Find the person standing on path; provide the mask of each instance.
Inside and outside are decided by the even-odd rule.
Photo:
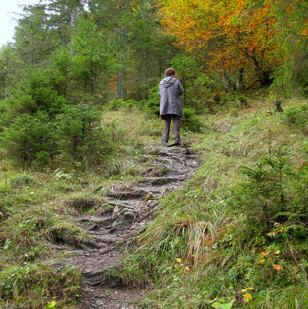
[[[180,99],[180,95],[183,94],[184,90],[182,85],[180,81],[175,77],[176,72],[173,68],[169,68],[165,70],[165,78],[161,81],[159,85],[160,105],[160,115],[165,122],[165,126],[162,138],[162,143],[167,146],[174,146],[181,145],[180,130],[180,118],[182,115],[182,104]],[[174,135],[175,139],[174,144],[168,145],[171,120],[173,123]]]

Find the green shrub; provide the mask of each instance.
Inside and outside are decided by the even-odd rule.
[[[74,106],[67,106],[63,109],[63,113],[59,114],[57,118],[57,138],[56,142],[60,152],[63,157],[70,162],[73,161],[82,162],[86,166],[91,166],[101,163],[108,154],[112,151],[112,147],[107,129],[101,127],[100,122],[101,114],[89,105],[78,105]]]
[[[308,131],[308,106],[306,103],[305,105],[297,106],[289,108],[285,111],[285,117],[286,121],[290,124],[306,131]]]
[[[236,92],[225,92],[227,93],[222,93],[220,96],[220,104],[225,107],[230,108],[235,107],[240,109],[249,107],[248,106],[248,99],[244,94]]]
[[[183,122],[183,126],[184,128],[193,132],[200,132],[202,127],[202,123],[201,122],[198,118],[194,109],[190,107],[185,107],[183,110],[183,118],[182,116]]]
[[[38,112],[35,116],[27,115],[22,115],[15,119],[15,120],[3,133],[0,141],[1,145],[5,147],[10,158],[25,167],[31,164],[41,166],[45,165],[51,162],[53,158],[58,152],[57,146],[55,140],[55,127],[53,123],[49,121],[49,118],[47,114],[43,112]]]
[[[53,72],[46,70],[33,70],[29,75],[21,84],[17,90],[14,96],[10,101],[10,109],[11,117],[13,117],[17,114],[23,113],[32,115],[40,111],[45,111],[50,117],[60,112],[62,107],[68,103],[65,97],[59,94],[57,82],[55,78],[55,74]]]
[[[9,112],[11,105],[11,101],[8,99],[4,100],[1,100],[0,103],[0,115],[1,113],[0,122],[0,132],[2,132],[9,123],[12,117]]]
[[[158,92],[158,88],[159,87],[155,86],[150,91],[149,97],[143,103],[142,101],[143,110],[152,116],[158,116],[160,111],[160,98]]]
[[[306,207],[308,206],[307,193],[305,186],[308,180],[308,170],[305,166],[296,170],[289,164],[285,156],[278,152],[278,153],[267,156],[258,162],[255,168],[242,167],[241,171],[247,177],[245,181],[235,188],[231,200],[231,205],[235,208],[240,207],[245,218],[244,224],[239,231],[241,238],[257,241],[260,237],[269,242],[272,240],[282,241],[289,238],[302,238],[304,234],[308,232],[305,223],[308,217]],[[238,208],[234,211],[238,212]]]
[[[50,164],[58,153],[56,128],[54,120],[57,114],[61,113],[63,109],[68,103],[66,99],[58,91],[58,86],[59,78],[52,71],[46,70],[33,70],[20,84],[15,92],[14,96],[0,104],[0,108],[3,113],[2,121],[3,131],[1,139],[1,146],[5,148],[10,159],[11,159],[24,167],[32,165],[41,167]]]
[[[200,73],[196,79],[194,79],[192,85],[186,89],[186,94],[187,100],[191,106],[191,104],[197,109],[203,109],[208,107],[207,103],[213,94],[217,88],[217,84],[212,78],[207,75],[203,73]]]
[[[141,110],[143,106],[143,101],[137,101],[130,99],[114,99],[110,101],[106,104],[105,109],[108,110],[117,110],[124,109],[131,110],[135,108],[137,108]]]
[[[111,141],[113,128],[101,128],[100,119],[101,114],[88,105],[82,105],[71,106],[67,105],[63,106],[55,118],[51,118],[46,112],[37,112],[33,115],[23,114],[16,118],[9,127],[4,130],[1,139],[1,144],[6,150],[9,158],[25,168],[27,166],[40,167],[48,166],[57,159],[60,159],[70,163],[76,162],[83,167],[96,165],[102,163],[107,155],[111,154],[112,148],[112,143]]]

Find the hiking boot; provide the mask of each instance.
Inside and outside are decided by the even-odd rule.
[[[168,147],[168,141],[162,140],[161,143],[163,146]]]
[[[182,145],[181,141],[175,141],[175,142],[169,145],[168,146],[168,147],[181,146],[182,146]]]

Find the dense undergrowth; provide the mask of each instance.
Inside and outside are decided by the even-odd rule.
[[[56,250],[58,245],[65,245],[74,248],[80,248],[91,241],[91,237],[74,223],[74,216],[100,211],[106,206],[103,201],[104,189],[111,183],[128,181],[143,173],[147,165],[141,166],[140,161],[146,145],[156,140],[160,134],[161,124],[158,119],[152,118],[137,110],[130,114],[126,109],[119,111],[106,110],[102,112],[98,110],[100,119],[95,125],[109,128],[109,132],[107,136],[110,147],[108,153],[102,153],[103,160],[95,162],[95,168],[89,159],[93,146],[87,138],[86,150],[78,149],[74,152],[72,144],[74,140],[64,134],[57,140],[65,152],[46,162],[40,157],[35,157],[34,161],[23,162],[19,160],[20,150],[16,149],[16,157],[11,153],[13,145],[8,148],[1,148],[0,213],[0,308],[49,308],[74,308],[79,298],[81,281],[79,271],[73,268],[55,267],[59,262],[61,266],[62,253]],[[86,120],[92,115],[88,107],[85,111],[85,115],[75,106],[68,106],[69,112],[67,117],[66,111],[59,113],[57,117],[61,117],[60,128],[78,138],[72,130],[78,131],[80,120],[84,115]],[[18,133],[24,133],[25,127],[33,132],[32,123],[21,123],[19,127],[14,125],[14,120],[8,121],[9,129],[5,129],[4,137],[8,136],[7,130],[12,130],[12,124]],[[23,136],[30,142],[36,142],[26,131]],[[104,139],[96,140],[106,149]],[[46,121],[39,121],[39,125],[49,125]],[[17,145],[28,147],[28,143],[21,143]],[[33,156],[30,148],[25,151]],[[45,133],[37,129],[38,134]]]
[[[150,284],[155,287],[144,303],[144,308],[307,308],[307,197],[307,182],[308,178],[307,159],[307,115],[306,102],[290,102],[283,113],[276,113],[266,104],[251,102],[251,107],[240,112],[222,113],[206,118],[210,129],[201,137],[201,143],[195,146],[201,154],[203,162],[198,172],[183,190],[172,193],[162,200],[158,216],[149,226],[146,232],[140,237],[138,249],[128,257],[123,267],[125,272],[121,274],[122,278],[131,284],[146,286]]]
[[[182,132],[184,142],[192,145],[200,155],[202,163],[197,173],[182,190],[170,194],[161,201],[159,214],[140,238],[136,251],[128,256],[121,273],[112,276],[119,276],[130,286],[152,286],[153,290],[144,302],[144,308],[280,308],[305,308],[307,280],[307,245],[305,241],[307,233],[307,164],[305,160],[308,150],[305,138],[307,133],[307,113],[306,102],[298,100],[290,101],[285,105],[283,113],[275,112],[270,103],[250,100],[244,104],[236,96],[220,104],[221,112],[194,114],[190,119],[193,124],[195,116],[201,128],[194,130],[187,122]],[[102,161],[97,161],[94,168],[71,150],[73,140],[62,134],[58,144],[63,150],[44,166],[33,164],[30,169],[10,158],[3,147],[1,151],[0,219],[0,308],[13,304],[17,308],[74,308],[80,295],[80,273],[75,269],[53,267],[62,257],[56,249],[59,244],[78,248],[91,241],[91,237],[73,223],[73,216],[100,211],[106,206],[103,201],[104,190],[110,183],[131,181],[143,174],[147,166],[143,160],[144,146],[159,141],[163,123],[155,115],[156,107],[144,102],[126,101],[114,101],[98,110],[102,122],[96,122],[95,127],[109,128],[108,139],[111,146]],[[52,119],[57,122],[60,116],[63,133],[72,129],[65,125],[79,119],[74,116],[76,106],[71,105],[68,116],[64,110]]]
[[[95,214],[104,209],[104,194],[110,184],[125,184],[145,176],[149,163],[145,155],[146,145],[159,142],[163,124],[159,119],[158,84],[166,67],[174,67],[184,87],[183,102],[182,137],[186,145],[193,145],[203,162],[196,174],[182,190],[170,194],[161,201],[159,214],[139,240],[139,248],[129,256],[119,276],[130,285],[153,287],[153,291],[143,305],[148,308],[304,308],[307,286],[307,187],[307,128],[308,116],[307,101],[289,99],[297,95],[307,96],[307,56],[306,1],[228,1],[222,5],[216,1],[185,1],[180,5],[175,1],[138,0],[128,1],[74,0],[39,0],[24,6],[18,18],[13,41],[0,48],[0,308],[35,309],[75,308],[80,294],[80,274],[74,269],[61,268],[62,253],[58,249],[64,245],[79,249],[91,242],[91,237],[74,223],[77,216]],[[262,103],[264,91],[269,94]]]

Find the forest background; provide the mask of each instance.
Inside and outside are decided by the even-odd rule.
[[[37,200],[30,196],[31,178],[36,177],[43,178],[55,171],[57,180],[72,182],[72,174],[110,177],[129,167],[121,165],[121,144],[130,143],[124,156],[132,153],[132,148],[138,148],[143,143],[137,137],[125,140],[131,130],[138,135],[138,119],[145,116],[142,130],[152,138],[158,139],[160,131],[156,126],[159,104],[157,88],[165,68],[173,66],[185,88],[183,125],[185,132],[211,135],[210,121],[204,122],[213,117],[239,118],[253,105],[254,113],[260,112],[270,116],[282,113],[291,101],[300,98],[300,103],[289,108],[279,120],[271,118],[266,129],[267,151],[272,155],[272,142],[281,140],[279,134],[281,122],[285,121],[298,130],[287,135],[291,140],[280,143],[289,147],[299,144],[296,156],[301,165],[299,169],[285,163],[280,151],[258,165],[255,170],[245,170],[250,182],[246,189],[238,187],[234,196],[247,214],[246,223],[259,226],[231,246],[248,249],[249,238],[255,239],[260,264],[252,266],[248,260],[230,267],[228,286],[242,281],[236,275],[245,272],[241,268],[246,262],[255,271],[264,261],[284,254],[285,266],[273,262],[262,274],[276,273],[282,277],[274,283],[280,287],[287,287],[284,294],[295,296],[285,301],[296,308],[297,296],[307,284],[306,269],[307,263],[301,262],[308,250],[303,244],[303,236],[307,231],[307,214],[304,209],[307,202],[303,188],[307,175],[307,143],[301,140],[307,135],[308,55],[307,51],[308,21],[308,5],[306,1],[295,0],[94,0],[45,0],[25,7],[18,21],[14,42],[7,44],[0,49],[0,146],[1,170],[5,176],[1,181],[0,222],[7,223],[8,228],[0,228],[0,243],[3,256],[0,268],[0,299],[31,299],[22,289],[17,293],[11,284],[11,274],[27,275],[23,266],[24,260],[32,262],[41,257],[34,243],[43,237],[37,224],[24,234],[19,231],[28,228],[16,216],[16,210],[27,213],[29,200],[38,204],[55,193],[57,186],[37,195]],[[171,272],[164,267],[184,250],[185,232],[177,237],[177,243],[184,247],[165,256],[160,252],[155,257],[157,274],[163,270],[171,277]],[[248,200],[261,202],[266,200],[278,206],[274,213],[262,208],[262,216],[253,221],[256,215],[240,197],[241,193]],[[221,292],[217,286],[209,295],[200,293],[191,308],[202,308],[203,299],[217,297],[227,306],[235,292],[226,292],[220,299]],[[136,255],[129,265],[144,267],[144,274],[130,272],[127,276],[134,282],[157,281],[146,276],[151,261],[141,263]],[[120,123],[124,119],[116,118],[114,122],[103,121],[108,112],[122,111],[136,115],[131,128]],[[290,247],[283,249],[277,245],[282,239],[266,242],[262,237],[272,232],[288,240]],[[75,229],[47,221],[52,225],[50,233],[76,233]],[[187,233],[193,233],[199,219],[182,220],[183,232],[187,226]],[[247,134],[264,130],[255,118],[247,126]],[[202,136],[196,139],[200,151],[212,152]],[[165,226],[157,220],[166,234],[157,235],[157,243],[169,233],[174,234],[170,225]],[[246,290],[238,305],[250,304],[252,291]],[[178,281],[165,297],[166,305],[174,290],[181,291]],[[20,181],[29,189],[19,199]],[[235,250],[224,262],[228,266],[239,252]],[[209,138],[207,142],[226,153],[226,149]],[[188,254],[187,260],[200,270],[201,265]],[[198,291],[200,279],[196,274],[193,285]],[[262,280],[251,271],[251,282]],[[270,297],[259,292],[260,303]],[[290,272],[283,277],[282,270],[287,268],[290,262]],[[16,251],[25,253],[23,259],[16,258]],[[224,246],[233,242],[224,238],[220,242]],[[45,305],[55,296],[47,293]],[[289,287],[294,285],[301,291],[290,292]],[[286,187],[281,186],[283,176],[288,180]],[[291,274],[295,264],[298,268],[293,278]],[[226,233],[217,225],[218,234]],[[182,308],[190,308],[187,299]],[[289,204],[284,200],[284,196],[290,196]],[[32,268],[34,275],[42,269]],[[265,289],[272,289],[272,280]],[[76,278],[69,271],[67,277]],[[252,162],[262,157],[259,153]],[[27,251],[32,240],[31,251]],[[134,281],[131,277],[141,277]],[[179,273],[179,277],[188,275]]]
[[[205,1],[95,1],[64,1],[40,1],[35,5],[26,6],[16,28],[15,42],[2,47],[0,55],[0,92],[2,116],[3,140],[4,145],[14,158],[30,165],[34,162],[44,165],[58,154],[69,156],[63,148],[65,136],[73,134],[65,129],[65,120],[77,109],[103,105],[113,99],[129,99],[137,101],[139,106],[155,113],[158,105],[157,84],[165,68],[171,65],[175,67],[185,87],[184,101],[186,118],[192,118],[197,111],[213,110],[216,103],[222,104],[234,93],[246,93],[267,87],[270,98],[276,102],[285,97],[290,97],[296,93],[307,94],[307,5],[302,1]],[[59,136],[53,136],[54,144],[43,143],[33,146],[30,141],[20,140],[21,123],[32,123],[35,119],[36,126],[41,125],[41,135],[50,130],[45,126],[55,126]],[[27,143],[36,148],[28,159],[25,148]],[[239,95],[239,100],[246,101]]]

